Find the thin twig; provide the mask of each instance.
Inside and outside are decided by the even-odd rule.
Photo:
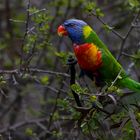
[[[26,25],[26,21],[22,20],[10,19],[9,20],[9,21],[19,23],[25,23]]]
[[[125,36],[122,40],[122,41],[119,53],[117,59],[118,60],[119,60],[122,54],[124,47],[124,45],[129,35],[133,29],[135,27],[133,25],[138,17],[139,17],[140,12],[134,17],[133,21],[132,21],[130,26]]]
[[[140,28],[140,25],[137,25],[133,24],[131,25],[135,28]]]
[[[126,124],[130,119],[129,118],[125,118],[120,125],[120,126],[116,135],[116,137],[117,137],[121,136],[122,132],[122,130]]]
[[[112,32],[121,39],[123,39],[125,38],[111,27],[109,26]],[[109,25],[105,23],[100,17],[95,14],[97,13],[92,12],[91,14],[95,16],[103,25]]]
[[[121,54],[127,57],[129,57],[135,59],[140,59],[140,57],[137,57],[133,55],[128,54],[124,52],[121,53]]]
[[[23,50],[26,37],[28,34],[28,30],[29,24],[30,14],[29,10],[30,6],[30,0],[28,0],[27,9],[27,14],[25,28],[25,32],[23,37],[23,41],[21,47],[21,53],[20,66],[20,70],[22,68],[23,58]]]
[[[32,16],[36,14],[41,12],[46,11],[46,8],[45,8],[38,10],[28,15],[31,16]]]
[[[123,69],[121,68],[118,74],[112,83],[110,87],[114,86],[117,80],[118,80]]]
[[[23,72],[26,73],[32,72],[37,73],[45,73],[53,75],[62,76],[66,77],[70,77],[69,74],[65,73],[58,72],[47,70],[40,69],[34,68],[28,68],[28,71],[27,71],[24,69],[18,70],[20,69],[6,70],[0,70],[0,74],[19,74]]]
[[[38,126],[42,129],[44,130],[44,128],[47,132],[47,128],[46,130],[44,124],[42,128],[42,124],[40,125],[41,122],[48,121],[48,120],[45,116],[45,118],[36,119],[32,120],[34,119],[30,120],[27,120],[19,122],[11,126],[8,126],[0,130],[1,135],[2,133],[6,133],[8,131],[14,130],[22,127],[26,125],[33,124],[37,125]]]
[[[55,99],[55,103],[53,107],[52,112],[49,117],[49,119],[47,128],[49,131],[52,124],[53,119],[55,111],[56,111],[59,97],[61,93],[61,91],[60,91],[61,89],[62,90],[64,86],[64,82],[63,81],[65,80],[63,76],[62,81],[60,85],[60,89],[60,90],[59,89],[58,91]],[[46,134],[46,130],[45,132],[42,132]],[[40,134],[43,135],[45,134]]]

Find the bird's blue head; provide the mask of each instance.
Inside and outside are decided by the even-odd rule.
[[[88,26],[87,23],[81,20],[75,19],[68,19],[70,20],[66,20],[63,24],[59,26],[57,31],[60,36],[64,35],[68,35],[72,41],[72,42],[77,44],[81,44],[85,43],[84,40],[84,35],[83,31],[84,27]]]

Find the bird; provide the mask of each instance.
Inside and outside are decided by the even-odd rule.
[[[131,78],[130,77],[125,71],[121,65],[112,54],[107,47],[99,37],[95,31],[84,21],[79,19],[66,19],[62,24],[58,26],[57,31],[58,35],[61,36],[67,36],[71,39],[74,52],[81,70],[81,75],[85,75],[91,79],[92,80],[94,80],[96,85],[100,87],[102,87],[106,85],[108,87],[112,85],[112,83],[118,88],[126,88],[137,93],[140,93],[140,83],[139,83]]]

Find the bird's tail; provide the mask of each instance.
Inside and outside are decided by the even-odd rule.
[[[118,84],[123,87],[125,87],[129,89],[138,93],[140,93],[140,83],[139,83],[132,79],[128,77],[125,78],[120,80]]]

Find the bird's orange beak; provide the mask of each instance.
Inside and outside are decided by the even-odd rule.
[[[58,35],[61,36],[67,36],[68,34],[68,33],[64,26],[62,25],[60,25],[57,30]]]

